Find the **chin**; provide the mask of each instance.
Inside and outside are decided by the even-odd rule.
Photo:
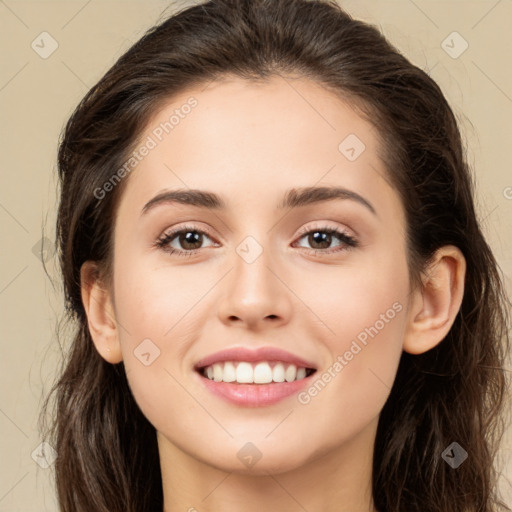
[[[225,472],[243,475],[262,476],[285,473],[296,469],[306,464],[308,459],[305,453],[301,458],[297,458],[297,447],[292,447],[288,450],[283,449],[276,452],[272,446],[268,446],[259,450],[248,443],[244,443],[241,449],[237,449],[233,455],[227,457],[217,453],[212,459],[211,454],[205,459],[201,458],[203,462]]]

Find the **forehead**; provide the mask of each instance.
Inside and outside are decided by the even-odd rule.
[[[131,173],[121,202],[140,203],[164,188],[192,188],[216,190],[223,195],[257,201],[269,196],[269,191],[289,189],[290,185],[301,187],[331,183],[359,189],[363,186],[369,192],[377,193],[386,172],[378,156],[379,144],[376,129],[358,113],[356,105],[311,80],[278,76],[263,82],[253,82],[236,78],[227,78],[188,89],[168,99],[148,122],[139,140],[139,148],[143,145],[150,147]]]

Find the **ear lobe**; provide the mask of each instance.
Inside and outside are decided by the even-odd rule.
[[[97,263],[92,261],[86,261],[81,268],[81,292],[82,300],[86,313],[89,330],[92,339],[99,354],[108,362],[114,364],[118,363],[123,360],[114,311],[111,298],[111,293],[100,280]]]
[[[413,292],[403,347],[404,351],[413,354],[418,354],[426,352],[442,341],[449,332],[460,309],[464,292],[464,283],[466,268],[466,261],[459,248],[451,246],[444,246],[437,250],[431,263],[426,271],[422,286]]]

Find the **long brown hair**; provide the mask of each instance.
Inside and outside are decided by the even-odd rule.
[[[510,509],[498,497],[495,458],[504,431],[506,375],[503,365],[509,349],[507,301],[499,268],[480,230],[474,206],[473,187],[456,119],[438,85],[428,75],[401,55],[375,27],[354,19],[331,0],[213,0],[184,9],[147,31],[88,92],[67,122],[58,150],[58,168],[61,187],[57,224],[57,246],[64,283],[67,316],[75,329],[62,370],[42,409],[45,413],[52,395],[55,399],[48,436],[57,451],[56,486],[62,512],[139,512],[163,510],[162,486],[155,430],[136,405],[126,379],[123,363],[111,365],[100,357],[90,338],[80,292],[80,266],[87,260],[99,261],[107,277],[111,276],[114,215],[127,178],[100,200],[97,193],[132,152],[146,124],[164,101],[192,86],[229,75],[249,80],[264,80],[278,74],[308,77],[356,104],[378,131],[389,179],[401,195],[407,217],[409,269],[416,282],[436,249],[448,243],[459,247],[468,261],[463,304],[447,337],[436,347],[421,355],[402,354],[396,379],[380,417],[375,444],[373,467],[373,499],[379,512],[487,512]],[[442,459],[441,453],[454,440],[465,449],[470,458],[455,470]]]

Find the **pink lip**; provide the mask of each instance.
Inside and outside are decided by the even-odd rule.
[[[206,357],[197,362],[194,367],[197,370],[211,365],[218,362],[231,361],[244,361],[249,362],[272,361],[282,361],[290,364],[294,364],[298,367],[317,369],[314,364],[281,349],[273,347],[263,347],[256,349],[249,349],[245,347],[234,347],[217,352]],[[257,386],[262,388],[262,385]]]
[[[245,384],[218,382],[209,379],[197,373],[196,374],[206,388],[215,395],[234,404],[247,407],[258,407],[271,405],[299,392],[303,388],[311,383],[311,379],[317,373],[315,372],[307,377],[298,381],[266,384]]]

